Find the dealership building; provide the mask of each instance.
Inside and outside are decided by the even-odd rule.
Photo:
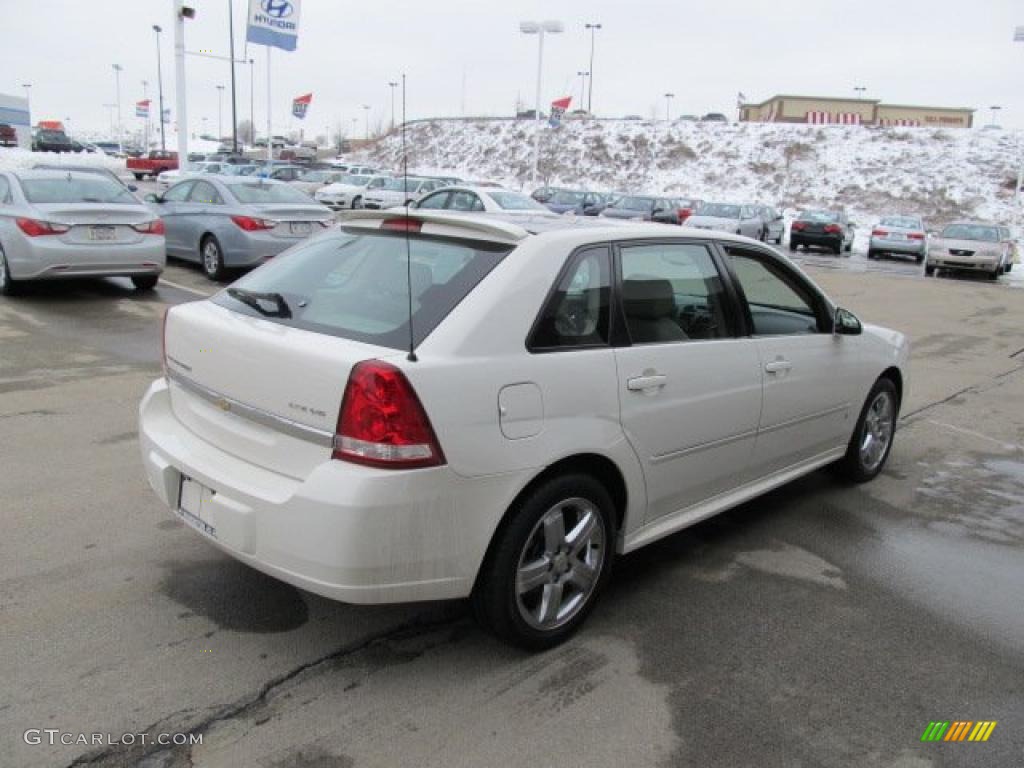
[[[931,107],[882,103],[878,100],[787,95],[777,95],[761,103],[743,103],[740,107],[740,121],[817,124],[837,124],[883,126],[948,127],[970,128],[973,124],[974,108]]]
[[[28,100],[22,97],[5,94],[0,94],[0,124],[6,124],[14,128],[18,139],[18,145],[27,149],[31,147],[31,125]]]

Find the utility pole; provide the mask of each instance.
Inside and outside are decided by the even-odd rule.
[[[396,124],[395,119],[395,95],[398,84],[397,82],[390,82],[388,83],[391,93],[391,131],[394,132]]]
[[[534,125],[534,149],[531,176],[531,182],[534,186],[537,181],[540,151],[542,82],[544,41],[545,33],[558,34],[564,30],[563,24],[558,21],[549,20],[541,22],[526,21],[520,22],[520,31],[525,34],[538,36],[538,55]]]
[[[577,76],[581,78],[580,104],[579,108],[583,110],[586,97],[586,89],[587,79],[590,75],[590,71],[578,71]]]
[[[150,115],[149,106],[148,102],[145,106],[146,108],[146,115],[144,121],[144,141],[145,151],[149,152]],[[140,82],[142,82],[144,101],[148,101],[148,95],[147,91],[148,83],[147,79]]]
[[[117,135],[119,148],[119,152],[123,154],[124,150],[123,141],[123,134],[121,106],[120,85],[119,79],[120,73],[123,69],[120,64],[112,64],[115,75],[116,90],[117,126]]]
[[[172,0],[174,13],[175,53],[175,84],[178,134],[177,139],[178,160],[180,167],[184,167],[188,154],[188,137],[189,129],[187,111],[185,59],[185,50],[183,0]]]
[[[592,92],[594,64],[595,38],[596,31],[602,29],[602,24],[598,23],[586,23],[584,28],[591,33],[590,61],[589,70],[590,76],[587,101],[587,111],[592,114]]]
[[[368,141],[369,137],[369,112],[371,108],[370,106],[365,104],[361,106],[364,111],[365,124],[364,135],[364,140]]]
[[[675,94],[673,93],[665,93],[664,96],[666,100],[666,122],[667,124],[671,122],[670,111],[671,100],[674,98]]]
[[[249,58],[250,70],[250,129],[251,133],[250,140],[250,144],[254,146],[256,133],[255,131],[254,108],[254,58]]]
[[[160,128],[161,146],[161,150],[166,151],[165,131],[164,122],[164,107],[162,81],[162,70],[160,40],[160,35],[162,28],[158,25],[153,25],[153,29],[156,37],[158,74],[159,109],[158,120]]]
[[[232,117],[232,150],[234,154],[238,154],[238,144],[237,127],[238,123],[237,114],[236,78],[235,61],[234,35],[233,22],[233,0],[228,0],[230,58],[231,68],[231,95]]]
[[[216,88],[218,92],[218,142],[222,141],[224,136],[223,132],[222,117],[222,106],[223,94],[225,89],[225,85],[217,85]]]

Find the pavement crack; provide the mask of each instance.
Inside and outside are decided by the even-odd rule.
[[[962,395],[969,394],[979,394],[994,386],[1002,380],[1014,374],[1024,371],[1024,365],[992,375],[991,380],[970,385],[954,392],[948,396],[921,406],[914,410],[900,416],[899,422],[909,424],[917,417],[924,413],[949,402]]]
[[[262,705],[274,691],[313,669],[360,653],[375,646],[400,638],[414,632],[423,633],[454,625],[463,618],[460,613],[437,619],[415,619],[351,645],[342,647],[313,660],[303,663],[263,684],[256,692],[219,709],[200,721],[190,724],[170,724],[169,720],[182,712],[172,713],[139,732],[148,734],[159,729],[160,733],[204,734],[218,723],[238,717]],[[68,764],[68,768],[80,768],[88,765],[94,768],[110,768],[127,765],[161,766],[161,768],[188,768],[193,765],[190,745],[166,745],[151,743],[144,745],[137,744],[131,745],[117,744],[80,755]],[[168,758],[160,761],[160,755]]]

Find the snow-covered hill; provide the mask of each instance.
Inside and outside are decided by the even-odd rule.
[[[921,213],[933,227],[960,216],[974,216],[1012,223],[1018,151],[1015,134],[1001,130],[958,130],[767,124],[717,124],[681,122],[570,120],[555,130],[543,125],[539,182],[608,190],[674,193],[721,201],[760,201],[792,210],[807,206],[843,205],[858,223],[868,226],[883,213]],[[496,120],[431,120],[409,124],[406,138],[411,170],[423,173],[453,173],[466,178],[491,178],[517,188],[529,189],[533,128],[530,121]],[[371,159],[394,170],[401,166],[401,139],[397,132],[381,140],[368,154]]]

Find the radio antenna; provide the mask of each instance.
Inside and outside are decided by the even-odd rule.
[[[410,212],[410,204],[408,186],[408,158],[406,146],[406,76],[403,72],[402,77],[402,115],[401,138],[403,185],[403,190],[406,220],[405,233],[407,266],[408,319],[409,341],[409,351],[407,357],[408,362],[416,362],[418,358],[414,352],[415,341],[413,323],[413,305],[411,263],[411,239],[408,220]]]

